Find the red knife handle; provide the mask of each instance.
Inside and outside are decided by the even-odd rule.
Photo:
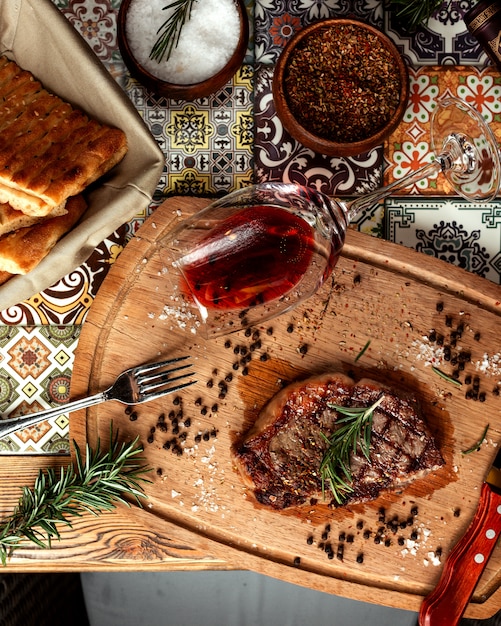
[[[419,615],[419,626],[454,626],[458,624],[467,606],[479,579],[495,546],[501,530],[501,495],[493,491],[488,484],[484,483],[481,491],[481,495],[478,507],[474,517],[466,533],[453,549],[446,560],[442,574],[437,586],[425,599],[422,604]]]

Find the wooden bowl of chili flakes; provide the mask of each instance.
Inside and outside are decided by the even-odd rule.
[[[345,157],[362,154],[383,143],[399,124],[405,112],[409,95],[409,80],[407,67],[393,42],[378,29],[357,20],[333,18],[319,21],[302,29],[291,38],[278,59],[273,78],[273,96],[278,117],[289,134],[306,147],[324,155]]]

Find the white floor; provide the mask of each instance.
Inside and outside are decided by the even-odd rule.
[[[417,613],[376,606],[306,589],[250,572],[216,572],[123,573],[82,573],[81,577],[91,626],[320,626],[417,626]]]

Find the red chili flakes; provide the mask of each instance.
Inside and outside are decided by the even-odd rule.
[[[291,111],[296,118],[306,129],[322,138],[341,143],[363,140],[373,135],[389,121],[398,106],[401,86],[398,67],[390,52],[375,34],[355,25],[339,25],[318,30],[305,38],[291,54],[290,63],[285,76],[285,89]]]

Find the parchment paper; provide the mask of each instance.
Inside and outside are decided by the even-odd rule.
[[[122,162],[110,171],[86,197],[89,207],[78,225],[59,242],[48,256],[31,272],[24,276],[16,276],[0,287],[0,310],[4,310],[46,289],[84,262],[101,242],[121,225],[143,210],[150,202],[163,170],[164,156],[133,105],[88,45],[50,0],[0,0],[0,54],[4,54],[35,75],[46,88],[98,120],[120,128],[127,134],[128,153]]]

